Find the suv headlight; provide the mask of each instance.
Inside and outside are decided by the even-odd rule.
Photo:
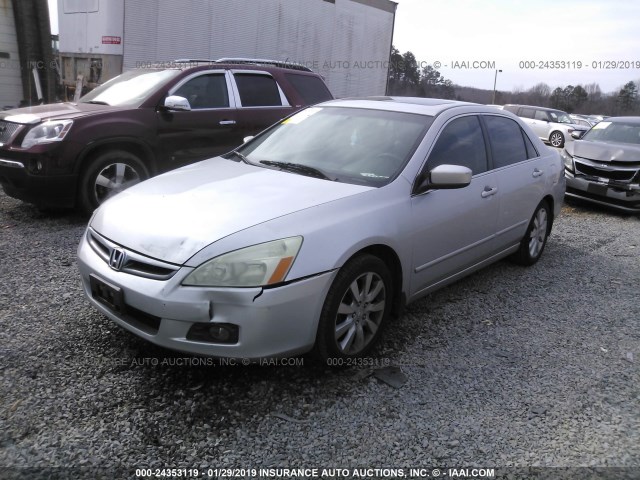
[[[575,169],[574,167],[573,158],[566,150],[567,149],[563,149],[561,152],[561,156],[563,160],[565,168],[571,172],[573,173]]]
[[[286,277],[297,255],[303,240],[301,236],[272,241],[248,247],[225,254],[205,262],[188,275],[182,283],[186,286],[234,287],[256,287],[276,284],[282,282]]]
[[[59,120],[57,121],[47,121],[31,129],[24,138],[21,144],[22,148],[29,148],[35,145],[40,144],[59,141],[63,140],[73,124],[73,120]]]

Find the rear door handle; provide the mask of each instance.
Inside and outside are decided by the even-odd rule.
[[[223,120],[218,123],[221,125],[235,125],[236,123],[236,121],[234,120]]]
[[[481,194],[482,198],[486,198],[493,195],[497,193],[498,189],[497,187],[489,187],[487,186],[482,192]]]
[[[543,175],[544,172],[536,168],[531,175],[535,178],[539,177],[539,176]]]

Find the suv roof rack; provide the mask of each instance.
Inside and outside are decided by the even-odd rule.
[[[176,59],[174,63],[219,63],[245,65],[266,65],[308,72],[312,72],[312,70],[304,65],[287,61],[283,61],[266,59],[240,58],[233,58],[221,58],[216,60],[208,59],[190,59],[186,58],[180,59]]]

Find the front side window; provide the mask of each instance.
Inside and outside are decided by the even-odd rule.
[[[174,92],[174,95],[180,96],[187,99],[192,109],[229,108],[229,99],[226,81],[224,74],[208,74],[198,76],[188,81]]]
[[[484,118],[488,133],[492,152],[493,168],[500,168],[526,160],[528,156],[526,147],[520,126],[514,121],[505,117],[493,116],[485,116]]]
[[[465,166],[471,169],[474,175],[487,171],[487,160],[485,143],[479,120],[476,116],[465,116],[453,120],[446,126],[438,138],[428,159],[427,167],[430,171],[437,166],[445,164]]]
[[[433,121],[433,117],[415,114],[357,108],[333,107],[312,107],[301,111],[285,120],[237,150],[252,164],[333,181],[379,187],[388,184],[402,171]]]
[[[234,76],[239,93],[241,102],[243,107],[278,106],[282,106],[282,102],[277,84],[271,76],[258,74],[242,73],[235,73]]]

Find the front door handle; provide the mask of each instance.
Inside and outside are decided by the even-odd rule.
[[[234,120],[223,120],[218,123],[221,125],[235,125],[236,123],[236,121]]]
[[[481,194],[482,198],[486,198],[493,195],[497,193],[498,189],[497,187],[492,187],[486,186],[484,190],[483,190]]]
[[[533,171],[532,175],[535,179],[536,178],[540,176],[544,174],[542,173],[545,173],[537,168]]]

